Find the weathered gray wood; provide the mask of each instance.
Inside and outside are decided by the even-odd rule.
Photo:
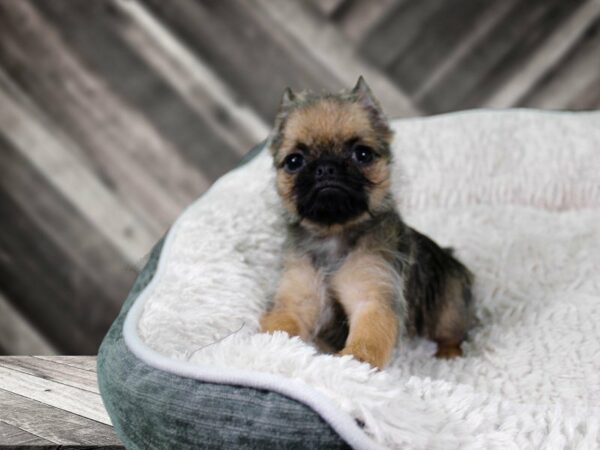
[[[358,47],[361,54],[377,66],[385,70],[402,54],[407,51],[423,30],[424,23],[447,2],[436,0],[426,0],[397,2],[367,35]]]
[[[0,425],[0,438],[4,432],[6,439],[0,439],[0,445],[19,445],[26,439],[32,439],[27,445],[36,446],[53,444],[52,448],[60,446],[60,448],[122,448],[111,426],[97,391],[94,357],[43,356],[45,357],[0,357],[0,424],[6,425],[3,429]],[[30,436],[36,436],[40,440],[35,440]]]
[[[439,64],[429,71],[425,73],[418,89],[414,92],[413,97],[414,101],[419,105],[423,98],[432,90],[436,88],[453,71],[476,49],[479,43],[489,35],[504,18],[513,7],[516,0],[506,0],[499,2],[491,2],[479,16],[473,26],[465,27],[468,31],[460,41],[448,53]]]
[[[199,171],[190,166],[139,110],[135,110],[121,99],[92,71],[75,57],[64,42],[27,2],[5,3],[0,4],[0,62],[23,90],[51,115],[53,125],[63,128],[78,145],[66,147],[70,152],[75,146],[85,165],[94,168],[106,183],[116,190],[125,205],[143,219],[136,228],[143,229],[144,224],[151,226],[155,236],[161,234],[181,209],[206,188],[208,181]],[[133,89],[134,78],[124,77]],[[113,213],[112,221],[119,217]]]
[[[359,75],[363,75],[368,81],[371,88],[376,94],[387,113],[395,117],[408,117],[420,115],[420,111],[404,93],[399,87],[394,85],[382,72],[367,64],[355,54],[353,49],[334,27],[312,14],[302,3],[294,2],[271,2],[267,0],[252,0],[247,3],[256,6],[258,17],[268,16],[282,28],[287,27],[287,32],[293,35],[296,40],[303,45],[305,53],[311,52],[321,65],[326,68],[340,80],[347,89],[354,86]]]
[[[476,23],[485,10],[494,6],[496,2],[505,2],[509,0],[498,0],[485,2],[468,0],[457,0],[450,2],[440,2],[440,7],[422,22],[419,32],[409,46],[396,57],[387,67],[392,78],[410,92],[418,91],[425,80],[425,76],[433,72],[460,43],[468,35],[470,27],[465,27],[465,23]],[[389,45],[394,45],[391,41]]]
[[[517,104],[538,82],[558,64],[579,40],[592,23],[596,21],[600,15],[600,0],[587,0],[564,23],[559,25],[545,41],[507,81],[482,104],[487,107],[504,108]]]
[[[34,434],[25,431],[19,428],[6,423],[0,419],[0,448],[6,448],[9,446],[43,446],[52,445],[53,443]]]
[[[79,287],[77,273],[73,273],[64,263],[67,259],[51,240],[40,239],[33,242],[29,236],[40,236],[39,232],[22,212],[12,199],[0,192],[0,213],[3,217],[2,224],[3,231],[0,235],[0,276],[6,289],[7,295],[19,299],[18,309],[29,318],[32,323],[44,330],[52,343],[71,352],[84,351],[91,353],[97,351],[99,343],[112,319],[107,313],[106,305],[110,304],[103,292],[94,292],[94,307],[103,312],[97,317],[98,310],[93,309],[71,295]],[[54,269],[49,277],[48,266]],[[57,261],[62,261],[57,268]]]
[[[69,0],[59,0],[51,2],[32,2],[31,4],[43,13],[44,18],[49,20],[49,24],[54,25],[70,49],[93,70],[93,74],[109,86],[111,96],[117,96],[132,113],[139,110],[144,112],[143,119],[148,122],[157,130],[156,136],[173,144],[173,156],[181,155],[184,160],[192,163],[208,180],[212,180],[236,164],[239,158],[235,150],[182,100],[174,89],[159,76],[121,37],[122,28],[134,25],[132,21],[118,9],[112,1],[100,0],[92,2],[73,2]],[[180,181],[168,180],[175,189]],[[220,158],[213,158],[218,151]],[[166,141],[161,145],[168,148]]]
[[[408,0],[351,0],[344,3],[342,7],[336,10],[333,18],[335,25],[339,26],[341,30],[353,43],[357,43],[363,40],[366,35],[374,29],[379,21],[383,18],[395,7],[400,3]]]
[[[96,364],[97,360],[96,356],[69,356],[55,355],[51,356],[35,355],[35,358],[56,363],[78,368],[82,370],[90,371],[96,373]]]
[[[34,324],[43,328],[48,339],[68,352],[86,351],[95,353],[108,325],[113,321],[136,275],[135,269],[124,260],[121,254],[62,197],[28,162],[17,150],[0,136],[0,167],[4,175],[0,180],[0,209],[3,217],[0,238],[0,254],[12,256],[0,258],[0,272],[3,282],[3,289],[9,299],[13,296],[20,299],[17,307]],[[80,300],[94,298],[89,304]]]
[[[268,122],[273,119],[284,87],[336,90],[343,87],[341,82],[318,60],[266,14],[248,2],[239,2],[232,0],[224,0],[216,2],[193,2],[178,0],[166,2],[158,0],[143,0],[145,4],[195,52],[208,64],[215,68],[215,72],[229,85],[236,95],[242,98]]]
[[[553,70],[547,73],[545,77],[526,98],[521,101],[520,105],[529,107],[559,109],[596,109],[600,108],[600,64],[600,19],[597,20],[589,27],[576,45],[574,50]]]
[[[352,0],[310,0],[310,5],[318,11],[324,16],[329,17],[338,14],[339,10],[347,5],[347,4],[352,3]]]
[[[69,149],[69,143],[57,139],[40,120],[36,118],[31,109],[26,109],[22,102],[9,95],[6,90],[10,89],[14,95],[19,96],[19,92],[14,90],[12,86],[7,85],[7,80],[0,73],[0,103],[4,104],[0,112],[0,130],[9,142],[25,156],[30,164],[43,174],[50,184],[74,205],[96,228],[108,241],[113,243],[132,264],[151,247],[155,238],[140,222],[97,178]]]
[[[0,421],[37,436],[52,443],[67,446],[94,446],[103,447],[115,445],[119,447],[120,443],[111,426],[71,413],[59,408],[48,405],[8,391],[0,387],[0,402],[3,406],[0,410]],[[2,444],[14,444],[14,442],[2,441]]]
[[[95,372],[78,368],[68,365],[55,362],[50,359],[44,360],[28,356],[11,356],[0,358],[0,366],[15,371],[27,374],[83,390],[99,394]]]
[[[72,268],[77,267],[91,279],[96,282],[95,289],[102,289],[111,299],[112,306],[120,306],[122,302],[122,295],[127,292],[136,274],[133,264],[128,264],[118,250],[112,246],[110,240],[103,238],[92,225],[80,215],[78,210],[68,203],[36,169],[29,165],[30,160],[22,155],[21,151],[0,138],[0,146],[2,153],[0,163],[4,173],[0,185],[6,194],[13,198],[21,210],[39,229],[45,238],[55,242],[63,252],[72,258]],[[75,293],[85,295],[85,290]],[[69,220],[65,221],[66,216]]]
[[[57,352],[56,348],[51,344],[36,329],[19,311],[10,304],[8,300],[2,292],[0,292],[0,347],[9,354],[53,354]]]
[[[207,122],[207,126],[213,130],[236,151],[241,155],[266,137],[269,131],[267,124],[249,108],[235,99],[228,87],[223,84],[215,73],[180,41],[138,1],[117,0],[113,5],[130,19],[126,26],[119,27],[119,31],[125,39],[151,67],[157,71],[179,94],[183,100]]]
[[[528,2],[518,2],[489,35],[479,43],[470,55],[446,77],[444,82],[440,83],[423,98],[422,106],[434,111],[446,111],[463,108],[469,108],[481,105],[487,94],[496,90],[510,77],[511,73],[516,73],[532,52],[540,46],[556,26],[581,3],[581,0],[562,2],[558,0],[532,0]]]
[[[91,419],[104,424],[110,425],[111,423],[102,403],[100,395],[63,384],[0,366],[0,388],[5,390],[72,413]]]

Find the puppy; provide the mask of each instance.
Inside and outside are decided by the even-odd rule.
[[[448,358],[462,355],[461,345],[472,319],[472,275],[448,250],[440,247],[428,237],[409,227],[402,221],[390,190],[391,142],[393,133],[377,101],[361,76],[353,89],[339,94],[318,95],[306,92],[295,94],[288,88],[284,94],[269,144],[276,172],[276,188],[286,210],[287,234],[284,269],[271,309],[260,320],[262,332],[286,331],[289,335],[315,342],[321,349],[351,356],[382,369],[390,359],[402,326],[412,335],[425,336],[438,344],[436,356]]]

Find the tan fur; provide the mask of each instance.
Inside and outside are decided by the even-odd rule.
[[[466,269],[448,253],[443,259],[445,273],[421,270],[430,255],[445,255],[437,245],[403,223],[393,200],[390,177],[392,131],[366,83],[361,77],[354,89],[338,95],[295,94],[289,89],[285,91],[270,142],[270,148],[276,168],[276,188],[287,211],[289,254],[272,309],[260,320],[261,332],[272,332],[280,330],[318,344],[321,339],[332,352],[351,356],[382,369],[390,359],[397,340],[401,319],[409,331],[417,332],[416,317],[424,311],[424,316],[419,316],[418,333],[434,340],[438,345],[437,357],[449,358],[462,355],[460,344],[464,338],[469,320],[470,280],[468,276],[456,276],[449,272],[468,273]],[[306,164],[335,159],[342,168],[346,163],[368,197],[368,205],[361,199],[360,209],[339,220],[321,220],[318,216],[298,213],[297,208],[303,209],[306,198],[296,199],[295,189],[305,193],[306,183],[314,173],[297,184],[298,173],[315,168],[287,169],[283,161],[292,153],[302,153]],[[357,160],[357,146],[368,146],[374,154],[372,159],[361,162]],[[426,280],[420,284],[418,276],[425,274]],[[435,296],[431,295],[431,285],[436,289]]]
[[[300,141],[309,147],[323,142],[343,142],[357,136],[361,136],[368,145],[376,146],[378,137],[374,132],[367,113],[358,104],[333,100],[325,100],[292,112],[286,123],[286,131],[281,148],[284,152],[288,151]]]
[[[260,320],[261,332],[285,331],[291,336],[298,336],[305,340],[309,339],[312,333],[319,314],[323,290],[323,278],[313,267],[308,257],[289,256],[286,262],[284,272],[277,291],[273,308]]]
[[[322,101],[291,112],[286,122],[285,132],[281,146],[274,156],[276,164],[280,164],[288,155],[297,151],[297,147],[300,143],[312,148],[323,148],[321,144],[326,143],[332,153],[341,152],[343,143],[353,138],[359,137],[363,143],[372,147],[377,147],[378,141],[383,137],[375,131],[366,111],[356,103],[344,102],[331,99]],[[374,163],[364,168],[364,174],[373,184],[369,197],[369,206],[372,211],[378,209],[390,189],[390,179],[389,156],[385,155]],[[277,190],[282,199],[284,205],[292,214],[296,213],[293,189],[296,176],[278,169],[276,182]],[[353,226],[369,217],[368,213],[363,215],[342,226],[326,227],[316,224],[308,224],[313,230],[334,235],[346,227]],[[383,138],[389,143],[392,136],[391,132]]]
[[[283,206],[289,211],[293,214],[295,214],[296,210],[293,190],[295,177],[292,175],[285,172],[285,171],[280,170],[277,172],[276,183],[277,191],[283,202]]]
[[[371,211],[375,211],[379,209],[384,199],[390,190],[391,184],[388,162],[378,161],[376,163],[368,167],[366,173],[367,178],[374,183],[373,187],[371,189],[369,199],[369,207]]]
[[[364,250],[357,250],[350,254],[342,266],[332,279],[332,285],[349,319],[350,330],[345,348],[339,353],[354,355],[357,359],[367,362],[376,367],[383,368],[390,358],[395,345],[398,332],[398,318],[392,306],[393,299],[396,294],[395,273],[383,258]]]

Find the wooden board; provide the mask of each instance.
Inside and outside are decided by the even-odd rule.
[[[0,357],[0,440],[0,447],[7,448],[18,446],[53,448],[122,448],[110,424],[97,389],[95,372],[78,366],[89,367],[91,361],[95,362],[95,357],[46,357],[42,358],[30,357]]]

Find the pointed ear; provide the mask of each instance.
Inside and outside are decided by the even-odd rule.
[[[293,106],[298,98],[297,96],[290,87],[286,87],[282,96],[277,114],[276,115],[273,128],[268,138],[268,139],[271,152],[274,157],[281,142],[283,137],[283,130],[288,116]]]
[[[361,74],[355,86],[352,90],[352,93],[356,96],[357,102],[367,109],[371,111],[375,111],[382,115],[383,115],[380,104],[373,94],[371,90]]]
[[[286,87],[282,96],[279,109],[280,112],[286,110],[296,101],[297,97],[290,87]]]
[[[391,133],[389,127],[389,122],[378,101],[362,76],[360,76],[355,86],[350,93],[354,96],[354,101],[360,105],[369,113],[374,125],[387,133]]]

